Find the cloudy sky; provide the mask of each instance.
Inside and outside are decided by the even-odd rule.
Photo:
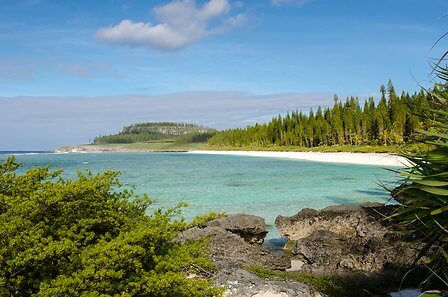
[[[431,46],[447,29],[448,2],[444,0],[257,0],[250,1],[222,0],[132,0],[61,1],[53,0],[0,0],[1,9],[0,28],[0,150],[48,150],[60,145],[86,143],[96,135],[117,132],[123,125],[143,121],[178,121],[195,122],[218,128],[236,127],[269,120],[273,115],[297,108],[307,110],[311,107],[331,104],[333,92],[343,96],[376,96],[380,85],[392,78],[398,90],[417,91],[419,84],[428,85],[430,68],[427,59],[438,56],[447,46],[444,40],[432,51]]]

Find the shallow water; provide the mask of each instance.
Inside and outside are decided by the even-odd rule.
[[[88,168],[94,172],[100,172],[108,169],[119,170],[122,174],[120,180],[126,185],[136,185],[138,194],[145,193],[157,201],[153,207],[171,207],[181,201],[189,203],[189,207],[185,209],[184,214],[189,220],[196,215],[205,214],[211,211],[231,213],[244,213],[258,215],[264,217],[269,225],[273,225],[276,215],[292,215],[306,207],[319,209],[333,204],[351,204],[369,201],[387,201],[389,194],[378,185],[379,182],[389,182],[396,179],[392,173],[381,167],[345,164],[322,163],[287,159],[216,155],[200,155],[180,153],[94,153],[90,154],[38,154],[28,155],[20,154],[15,157],[24,163],[24,170],[36,166],[51,165],[53,169],[64,169],[64,176],[74,177],[76,171]],[[274,227],[268,238],[279,237]],[[4,159],[6,155],[0,155],[0,159]]]

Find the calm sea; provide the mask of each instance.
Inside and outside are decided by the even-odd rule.
[[[388,193],[379,186],[380,182],[386,183],[394,181],[398,177],[381,167],[358,165],[322,163],[285,159],[234,156],[202,155],[179,153],[94,153],[90,154],[17,154],[16,158],[24,163],[24,169],[51,164],[52,169],[63,169],[66,177],[72,178],[78,170],[89,169],[97,173],[109,169],[118,170],[122,172],[121,180],[126,186],[135,185],[138,193],[146,193],[156,201],[153,207],[172,207],[181,201],[189,203],[183,214],[188,218],[211,211],[233,213],[244,213],[262,216],[272,225],[277,215],[292,215],[306,207],[319,209],[333,204],[351,204],[369,201],[387,201]],[[0,159],[7,158],[4,153]]]

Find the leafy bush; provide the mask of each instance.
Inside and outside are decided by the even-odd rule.
[[[446,85],[448,78],[448,69],[439,69],[437,74],[446,84],[436,86],[430,94],[434,99],[433,107],[419,115],[430,120],[432,124],[424,130],[416,131],[425,137],[422,141],[432,148],[425,152],[415,153],[406,153],[402,154],[416,165],[409,168],[397,171],[403,176],[401,185],[393,190],[393,196],[402,204],[392,216],[393,219],[406,226],[408,231],[422,247],[417,257],[417,261],[425,257],[425,263],[430,271],[429,276],[437,276],[448,288],[448,115],[447,108],[448,96]]]
[[[206,215],[200,216],[195,217],[188,225],[188,228],[197,227],[201,227],[199,228],[205,227],[208,222],[215,219],[225,216],[225,213],[220,213],[212,212]]]
[[[11,156],[0,167],[0,296],[217,296],[221,291],[211,286],[210,281],[199,278],[187,278],[187,273],[211,268],[211,262],[203,256],[204,241],[180,245],[174,240],[179,232],[187,227],[187,222],[171,220],[170,216],[180,214],[180,207],[156,211],[150,217],[144,213],[151,202],[147,197],[133,197],[132,191],[121,189],[117,172],[109,171],[96,175],[79,173],[77,180],[66,180],[60,177],[60,171],[52,172],[48,167],[31,169],[21,176],[15,172],[21,166]]]

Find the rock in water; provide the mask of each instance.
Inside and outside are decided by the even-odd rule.
[[[266,223],[264,219],[260,217],[252,215],[240,214],[230,214],[225,216],[211,221],[207,223],[207,226],[212,227],[219,227],[228,231],[236,234],[243,238],[246,241],[252,244],[255,243],[262,244],[266,235],[268,232]]]

